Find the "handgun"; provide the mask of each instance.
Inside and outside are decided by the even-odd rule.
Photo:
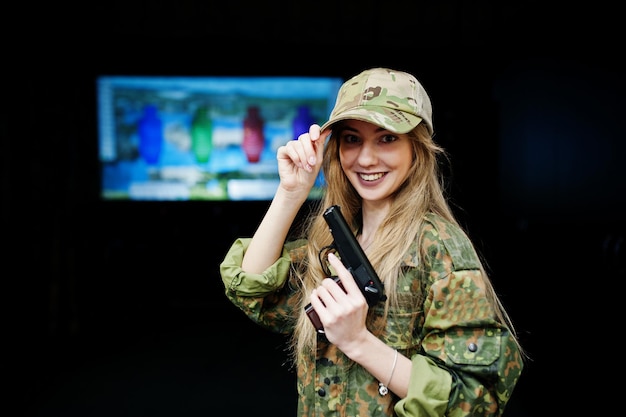
[[[370,307],[381,301],[385,301],[384,287],[377,274],[351,230],[342,214],[339,205],[334,205],[329,207],[324,211],[323,216],[328,225],[333,238],[333,242],[329,248],[337,251],[343,264],[351,273]],[[320,333],[324,333],[323,327],[317,314],[309,303],[305,308],[306,312],[316,329]],[[332,278],[343,288],[338,277],[334,276]]]

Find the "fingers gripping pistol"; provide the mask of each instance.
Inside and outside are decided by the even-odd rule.
[[[327,249],[333,249],[337,251],[341,260],[344,265],[351,273],[364,296],[369,306],[373,306],[378,302],[387,300],[384,291],[384,287],[378,276],[348,225],[340,210],[340,206],[334,205],[326,209],[323,216],[327,223],[334,240],[332,244]],[[317,314],[309,303],[304,309],[318,332],[323,333],[323,327]],[[341,283],[338,277],[334,276],[333,278],[341,287]]]

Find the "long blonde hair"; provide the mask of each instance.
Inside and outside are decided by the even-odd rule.
[[[440,171],[439,159],[447,156],[443,148],[436,144],[424,124],[420,124],[407,135],[412,140],[413,162],[405,181],[396,192],[389,212],[378,229],[373,243],[368,252],[368,258],[384,284],[387,295],[386,310],[397,303],[396,285],[402,260],[423,224],[426,213],[434,213],[460,227],[444,195],[444,181]],[[332,243],[332,236],[322,215],[324,210],[331,205],[339,205],[347,223],[356,231],[360,228],[362,200],[343,172],[339,156],[339,143],[336,135],[331,135],[325,146],[322,171],[327,185],[323,197],[313,205],[310,216],[306,218],[302,226],[308,240],[306,260],[302,269],[296,271],[299,299],[299,312],[309,302],[311,291],[318,286],[326,276],[319,261],[319,251]],[[295,361],[316,351],[316,332],[306,314],[299,314],[290,345]],[[499,321],[510,329],[515,337],[514,327],[499,299],[484,269],[481,266],[488,296],[491,301]],[[332,130],[337,131],[340,127],[338,122]]]

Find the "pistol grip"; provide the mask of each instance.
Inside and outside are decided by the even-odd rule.
[[[316,311],[315,311],[310,303],[305,306],[305,311],[318,333],[324,333],[323,326]],[[338,276],[333,276],[332,278],[345,292],[345,289],[342,284]]]

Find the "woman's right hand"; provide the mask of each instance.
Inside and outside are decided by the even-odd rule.
[[[320,133],[320,125],[314,124],[310,126],[308,133],[304,133],[299,136],[297,140],[293,140],[278,148],[277,152],[278,168],[280,179],[280,183],[279,187],[292,195],[302,193],[306,198],[314,184],[322,165],[323,152],[326,136],[330,133],[330,129]]]

